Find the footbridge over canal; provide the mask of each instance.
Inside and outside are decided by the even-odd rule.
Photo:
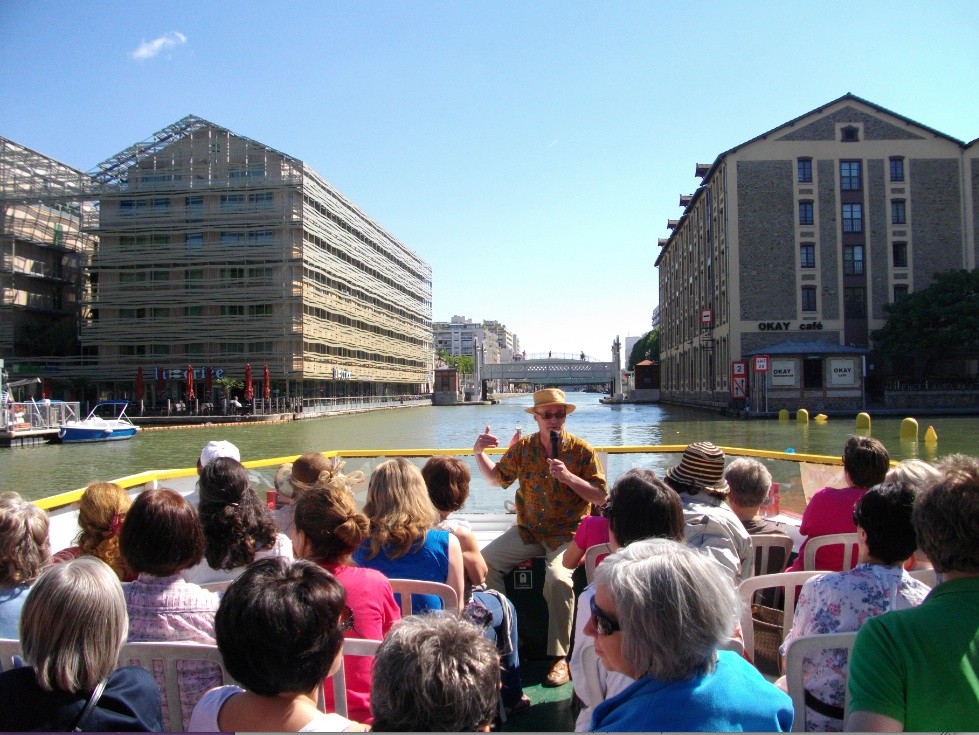
[[[554,386],[611,384],[615,375],[615,365],[611,362],[598,362],[562,359],[540,359],[538,360],[524,360],[508,363],[483,364],[479,366],[481,380],[501,380],[513,383],[529,383],[536,386]]]

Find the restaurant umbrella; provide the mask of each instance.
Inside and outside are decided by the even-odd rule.
[[[207,367],[209,368],[205,368],[205,402],[212,402],[213,394],[213,368]]]
[[[263,384],[263,399],[270,399],[270,377],[268,365],[264,365]]]
[[[165,400],[166,396],[166,382],[164,378],[164,371],[158,367],[156,368],[158,380],[158,396],[161,403]]]
[[[252,384],[252,372],[250,364],[246,364],[245,373],[244,398],[249,401],[253,400],[254,396],[254,392]]]
[[[192,366],[188,364],[187,371],[187,399],[188,403],[194,400],[195,396],[194,389],[194,375]]]
[[[135,387],[135,398],[137,402],[142,402],[144,398],[144,385],[143,370],[141,366],[138,366],[137,371]]]

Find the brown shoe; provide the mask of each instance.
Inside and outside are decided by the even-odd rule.
[[[563,658],[559,658],[554,661],[550,670],[542,683],[542,686],[549,687],[557,687],[567,683],[570,681],[568,662]]]

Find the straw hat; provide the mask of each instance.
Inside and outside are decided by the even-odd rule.
[[[560,406],[564,407],[567,413],[571,413],[575,410],[576,406],[565,401],[565,394],[563,390],[552,388],[539,390],[534,393],[534,406],[531,408],[524,409],[526,413],[534,414],[538,408],[544,408],[550,406]]]
[[[688,445],[684,451],[680,464],[667,470],[665,476],[677,483],[707,490],[719,494],[725,494],[729,492],[729,486],[723,475],[725,466],[725,456],[723,451],[710,442],[699,442]]]

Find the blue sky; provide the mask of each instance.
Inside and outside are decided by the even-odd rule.
[[[919,2],[549,2],[201,2],[64,2],[0,0],[0,134],[84,170],[191,113],[302,159],[434,267],[434,318],[500,319],[518,333],[527,352],[585,352],[606,360],[613,337],[643,334],[659,297],[654,261],[668,220],[680,216],[679,196],[696,190],[695,163],[710,163],[721,152],[849,92],[964,141],[979,138],[979,43],[979,3],[972,0]]]

